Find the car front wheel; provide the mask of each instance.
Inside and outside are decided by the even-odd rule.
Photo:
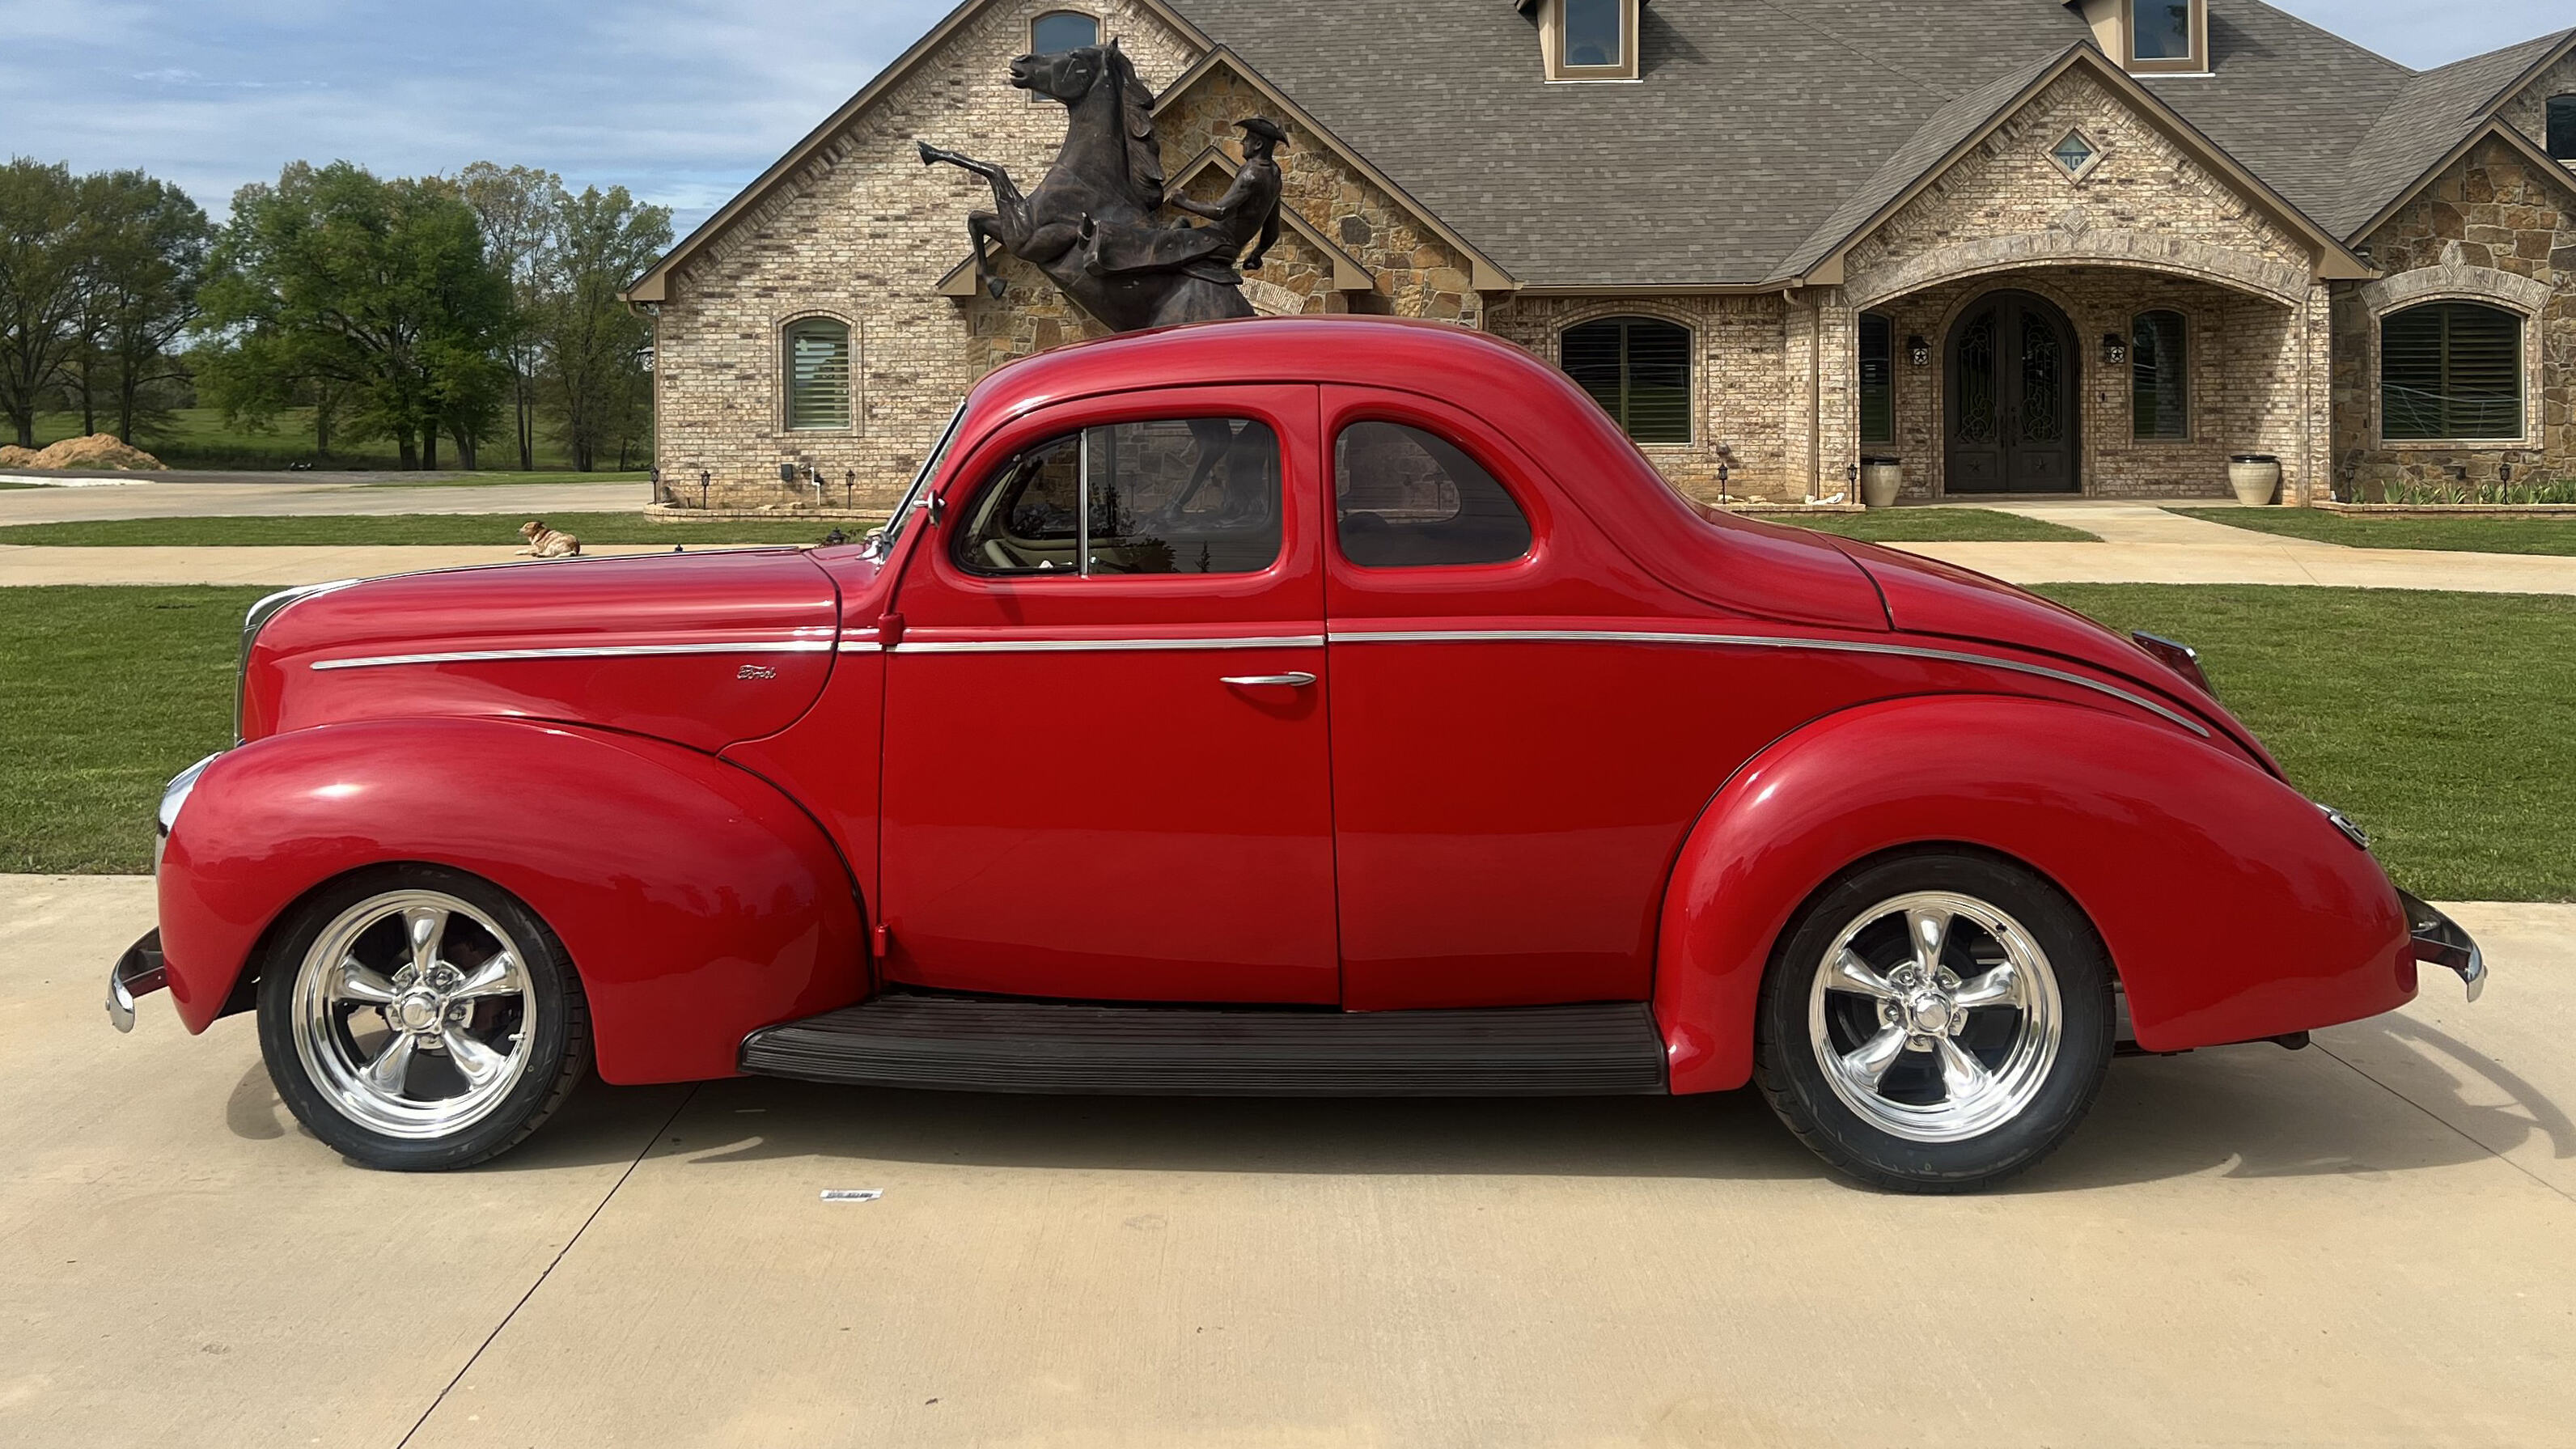
[[[533,912],[487,880],[439,867],[408,865],[360,871],[302,904],[274,940],[259,983],[258,1014],[263,1057],[281,1098],[316,1137],[362,1165],[395,1170],[439,1170],[483,1162],[527,1137],[564,1101],[590,1064],[585,998],[561,944]]]
[[[1766,978],[1757,1031],[1757,1081],[1784,1122],[1838,1171],[1869,1185],[1901,1191],[1948,1192],[1975,1190],[2030,1167],[2072,1134],[2095,1097],[2113,1051],[2112,969],[2100,941],[2072,902],[2047,882],[2006,862],[1967,854],[1921,853],[1873,862],[1828,889],[1792,924]]]

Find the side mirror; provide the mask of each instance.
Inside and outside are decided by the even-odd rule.
[[[926,495],[915,506],[916,510],[925,513],[931,526],[936,527],[943,521],[945,514],[945,503],[938,495]]]

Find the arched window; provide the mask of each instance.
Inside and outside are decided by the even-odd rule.
[[[2576,163],[2576,93],[2553,96],[2546,103],[2545,139],[2548,156],[2561,161]]]
[[[1641,443],[1688,443],[1691,438],[1691,332],[1682,326],[1655,318],[1630,316],[1598,319],[1567,329],[1560,337],[1560,359],[1564,371],[1608,412],[1633,439]]]
[[[2169,440],[2190,438],[2188,368],[2184,317],[2173,310],[2154,310],[2135,315],[2131,349],[2133,438],[2140,440]]]
[[[2390,314],[2381,321],[2380,379],[2382,398],[2382,436],[2389,439],[2466,440],[2520,438],[2523,433],[2522,317],[2495,307],[2469,302],[2430,302]]]
[[[1032,20],[1030,30],[1030,49],[1033,54],[1053,54],[1097,45],[1099,41],[1099,21],[1092,15],[1070,10],[1058,10],[1040,14]]]
[[[852,421],[850,328],[844,323],[830,318],[806,318],[790,324],[785,333],[787,427],[793,430],[848,429]]]

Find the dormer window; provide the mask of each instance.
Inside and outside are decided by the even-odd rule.
[[[1633,81],[1639,77],[1637,40],[1640,0],[1539,0],[1540,26],[1546,76],[1549,81]]]
[[[2206,73],[2209,69],[2206,0],[2127,0],[2123,6],[2127,69],[2136,74]]]
[[[2079,11],[2099,48],[2134,75],[2206,74],[2211,70],[2207,0],[2067,0],[2070,7]]]

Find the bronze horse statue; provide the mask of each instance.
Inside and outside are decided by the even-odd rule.
[[[997,209],[970,213],[968,225],[979,280],[995,299],[1003,295],[1003,280],[993,272],[988,241],[1040,269],[1073,303],[1116,332],[1254,314],[1239,285],[1210,277],[1208,267],[1095,272],[1086,268],[1086,238],[1099,233],[1160,230],[1153,220],[1163,204],[1165,179],[1151,114],[1153,98],[1114,39],[1105,45],[1015,58],[1009,68],[1011,85],[1063,103],[1069,110],[1068,134],[1053,164],[1033,193],[1023,197],[1003,167],[919,142],[922,162],[955,164],[989,182]]]

